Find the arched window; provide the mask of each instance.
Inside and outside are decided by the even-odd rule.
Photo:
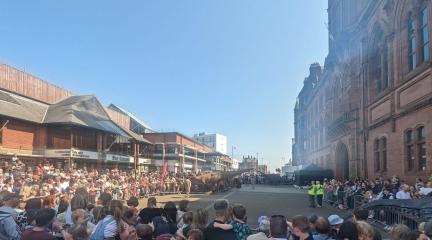
[[[387,142],[385,137],[384,137],[382,138],[381,139],[381,150],[382,166],[382,170],[383,172],[387,171]]]
[[[413,171],[414,169],[414,158],[415,160],[414,153],[414,139],[413,132],[412,130],[408,130],[407,132],[406,130],[406,141],[405,139],[406,145],[406,154],[407,170],[409,171]]]
[[[427,62],[429,59],[430,54],[429,53],[429,38],[428,19],[428,9],[425,5],[420,11],[419,15],[420,37],[421,42],[420,45],[420,49],[422,56],[422,62]]]
[[[409,70],[412,70],[416,68],[416,32],[415,21],[411,13],[408,18],[408,56]]]
[[[379,172],[380,170],[380,152],[379,141],[377,138],[374,142],[374,168],[375,172]]]
[[[417,146],[418,158],[419,170],[421,171],[425,171],[426,169],[427,162],[426,153],[426,145],[425,140],[426,138],[425,133],[425,129],[422,125],[421,127],[417,128]]]
[[[372,95],[377,95],[389,88],[390,83],[389,74],[389,56],[388,45],[385,39],[384,34],[380,27],[377,27],[373,32],[372,38],[370,66],[371,71],[370,74],[371,78],[374,83],[370,86],[374,86],[374,92],[372,89]]]

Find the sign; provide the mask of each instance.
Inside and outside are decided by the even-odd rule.
[[[71,157],[74,158],[94,159],[97,160],[99,155],[98,154],[97,152],[87,151],[75,149],[71,149]]]
[[[129,156],[116,155],[112,154],[106,154],[106,160],[108,161],[125,162],[129,162]]]
[[[46,149],[45,152],[45,157],[48,158],[70,158],[71,156],[71,150],[69,149]]]

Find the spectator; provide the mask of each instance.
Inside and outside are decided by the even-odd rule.
[[[175,203],[171,202],[167,202],[164,207],[162,215],[154,217],[152,221],[154,225],[154,234],[155,236],[159,236],[165,234],[170,234],[174,235],[177,231],[177,226],[176,222],[177,216],[177,209]]]
[[[131,196],[127,201],[127,205],[128,205],[130,212],[131,210],[134,214],[138,214],[138,209],[136,208],[140,205],[139,204],[138,198],[137,198],[133,196]]]
[[[14,220],[13,216],[11,213],[0,211],[0,239],[8,239],[13,240],[20,239],[21,232],[19,227]]]
[[[347,222],[342,223],[337,233],[336,240],[358,240],[358,232],[356,224],[350,221],[345,221]]]
[[[223,224],[215,223],[214,227],[219,228],[221,228],[225,230],[229,230],[231,229],[235,232],[237,240],[246,240],[247,236],[251,234],[249,233],[251,232],[249,227],[246,223],[246,210],[242,205],[238,205],[233,207],[232,212],[232,218],[233,220],[228,224]]]
[[[333,236],[336,236],[339,231],[339,229],[341,225],[344,221],[342,218],[337,215],[330,215],[328,218],[328,220],[331,226],[331,233],[329,233]]]
[[[397,225],[393,225],[389,233],[390,236],[392,240],[405,240],[401,237],[406,233],[410,231],[410,230],[406,225],[400,224],[395,224]]]
[[[432,221],[429,221],[425,223],[424,228],[424,233],[427,237],[432,239]]]
[[[372,226],[366,222],[364,221],[359,221],[355,224],[357,225],[358,235],[358,239],[361,240],[374,240],[375,235],[374,234],[375,232]]]
[[[192,229],[190,232],[188,237],[187,240],[204,240],[204,237],[203,232],[198,229]]]
[[[78,209],[72,212],[72,220],[74,225],[82,225],[86,227],[88,232],[91,233],[93,230],[95,226],[94,224],[89,221],[89,215],[87,211],[83,209]]]
[[[72,226],[66,230],[63,230],[62,233],[64,240],[87,240],[89,237],[90,236],[86,226],[78,224]]]
[[[408,185],[407,184],[403,184],[402,186],[401,184],[400,190],[396,195],[396,199],[411,199],[410,189]]]
[[[179,207],[177,215],[177,224],[178,228],[181,228],[183,225],[183,219],[182,217],[185,212],[189,211],[189,200],[184,199],[179,202]]]
[[[258,233],[248,236],[247,240],[267,240],[269,235],[270,235],[270,220],[269,218],[265,216],[261,216],[258,220]]]
[[[407,240],[419,240],[421,233],[418,231],[414,231],[416,230],[412,231],[404,232],[401,236],[402,239]]]
[[[233,230],[224,230],[220,228],[216,228],[214,227],[214,223],[218,223],[223,224],[228,220],[228,201],[223,199],[221,200],[217,200],[214,204],[213,206],[215,211],[215,220],[210,223],[205,230],[204,235],[206,240],[218,240],[222,239],[227,240],[235,240],[236,238],[235,234]]]
[[[48,232],[48,226],[53,222],[56,213],[54,209],[48,208],[43,208],[38,211],[36,216],[35,217],[35,226],[32,228],[25,230],[22,235],[21,240],[55,240],[54,236]]]
[[[369,211],[365,209],[355,209],[353,212],[353,220],[354,222],[359,221],[367,221],[369,215]]]
[[[313,240],[314,238],[310,235],[309,230],[309,222],[307,217],[303,216],[295,216],[292,221],[292,225],[293,233],[299,240]]]
[[[275,215],[270,218],[270,227],[269,234],[272,240],[273,239],[287,239],[288,231],[288,225],[285,216],[279,215]]]
[[[146,224],[147,224],[152,221],[153,218],[157,216],[161,216],[162,212],[162,210],[161,208],[157,208],[157,202],[155,197],[149,197],[147,201],[147,207],[141,210],[139,214],[140,220],[141,218],[141,223]]]
[[[33,221],[35,216],[36,216],[37,211],[42,208],[42,199],[38,198],[27,199],[24,211],[18,214],[17,217],[16,222],[22,231],[24,231],[27,227],[28,226],[33,225]]]
[[[326,218],[320,217],[316,220],[315,227],[317,234],[313,235],[313,240],[327,240],[331,238],[330,234],[331,228],[329,221]]]
[[[193,222],[191,228],[192,229],[198,229],[204,232],[207,226],[208,222],[208,211],[202,208],[200,208],[196,210],[193,216]]]
[[[311,217],[310,215],[308,219],[309,221],[309,226],[311,235],[313,235],[317,234],[316,230],[315,229],[315,225],[316,221],[318,218],[318,216],[316,215],[311,215]]]
[[[181,236],[184,239],[186,239],[186,236],[188,236],[188,234],[191,228],[191,225],[193,221],[193,212],[185,212],[183,215],[183,223],[184,223],[182,227],[178,229],[177,235]]]
[[[15,221],[17,218],[18,213],[16,210],[20,202],[20,198],[18,194],[9,192],[3,196],[3,206],[0,207],[0,211],[3,212],[5,212],[11,214]]]
[[[101,208],[101,216],[102,220],[99,221],[95,227],[91,235],[90,239],[93,240],[111,239],[117,237],[120,229],[119,229],[121,221],[122,213],[122,205],[121,201],[117,200],[111,200],[106,207]]]
[[[138,224],[136,228],[137,235],[139,240],[153,240],[153,229],[150,225],[146,224]]]

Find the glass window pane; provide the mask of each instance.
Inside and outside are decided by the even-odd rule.
[[[406,135],[407,141],[407,143],[412,143],[413,139],[413,133],[410,129],[410,131],[407,131],[407,137]]]
[[[418,145],[419,149],[419,153],[418,151],[419,157],[418,155],[419,163],[419,170],[423,170],[422,171],[426,170],[426,145],[423,143]]]
[[[414,167],[414,161],[413,148],[412,146],[408,146],[407,149],[407,159],[408,171],[412,171]]]
[[[420,140],[424,140],[425,138],[425,129],[424,127],[420,127],[418,130],[418,139]]]

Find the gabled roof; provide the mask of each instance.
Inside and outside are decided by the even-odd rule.
[[[139,124],[143,127],[152,131],[154,131],[154,129],[137,117],[131,113],[124,109],[116,105],[112,104],[110,104],[108,108],[109,108],[116,111],[120,112],[128,116]]]
[[[31,122],[40,123],[42,122],[49,105],[32,100],[6,91],[0,90],[0,115],[6,116],[14,118]]]
[[[66,124],[75,125],[97,129],[109,132],[129,138],[129,135],[112,122],[108,115],[101,104],[94,95],[86,95],[84,96],[73,96],[59,102],[50,106],[49,107],[43,122],[49,124]]]

